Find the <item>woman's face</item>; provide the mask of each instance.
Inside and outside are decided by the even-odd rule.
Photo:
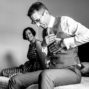
[[[32,41],[34,37],[34,36],[30,30],[28,29],[26,32],[26,38],[30,41]]]

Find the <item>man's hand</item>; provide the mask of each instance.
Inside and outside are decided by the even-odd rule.
[[[55,41],[56,39],[56,35],[52,34],[49,34],[49,35],[45,37],[46,44],[49,45]]]
[[[89,62],[83,62],[81,63],[83,67],[81,70],[81,72],[83,75],[87,75],[88,74],[89,76]]]

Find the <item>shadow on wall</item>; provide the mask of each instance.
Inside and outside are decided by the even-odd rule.
[[[6,53],[4,57],[4,59],[6,62],[8,67],[12,67],[17,66],[16,62],[14,61],[16,60],[13,54],[12,55],[12,51],[11,53],[10,51]]]
[[[3,56],[1,60],[0,61],[0,70],[4,68],[8,68],[18,66],[17,62],[15,61],[17,60],[14,55],[12,51],[7,51],[1,56]]]
[[[19,41],[15,41],[15,44],[13,41],[13,44],[8,44],[6,43],[0,44],[0,70],[3,68],[11,67],[15,66],[19,66],[21,64],[26,63],[24,62],[28,60],[27,57],[28,45],[30,45],[26,42],[21,43],[23,42],[21,41],[17,40]]]

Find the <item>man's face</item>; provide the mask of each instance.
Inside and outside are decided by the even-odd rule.
[[[48,26],[49,14],[47,10],[42,9],[38,11],[35,11],[32,16],[32,19],[34,25],[35,23],[38,27],[47,28]]]

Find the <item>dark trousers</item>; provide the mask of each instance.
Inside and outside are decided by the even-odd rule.
[[[42,70],[34,72],[31,72],[23,74],[19,74],[15,76],[14,76],[10,79],[8,88],[11,89],[25,89],[31,85],[33,84],[37,84],[39,85],[39,89],[54,89],[55,86],[59,86],[63,85],[74,84],[79,83],[81,80],[81,76],[80,71],[76,68],[73,69],[73,70],[70,68],[65,68],[63,69],[50,69]]]

